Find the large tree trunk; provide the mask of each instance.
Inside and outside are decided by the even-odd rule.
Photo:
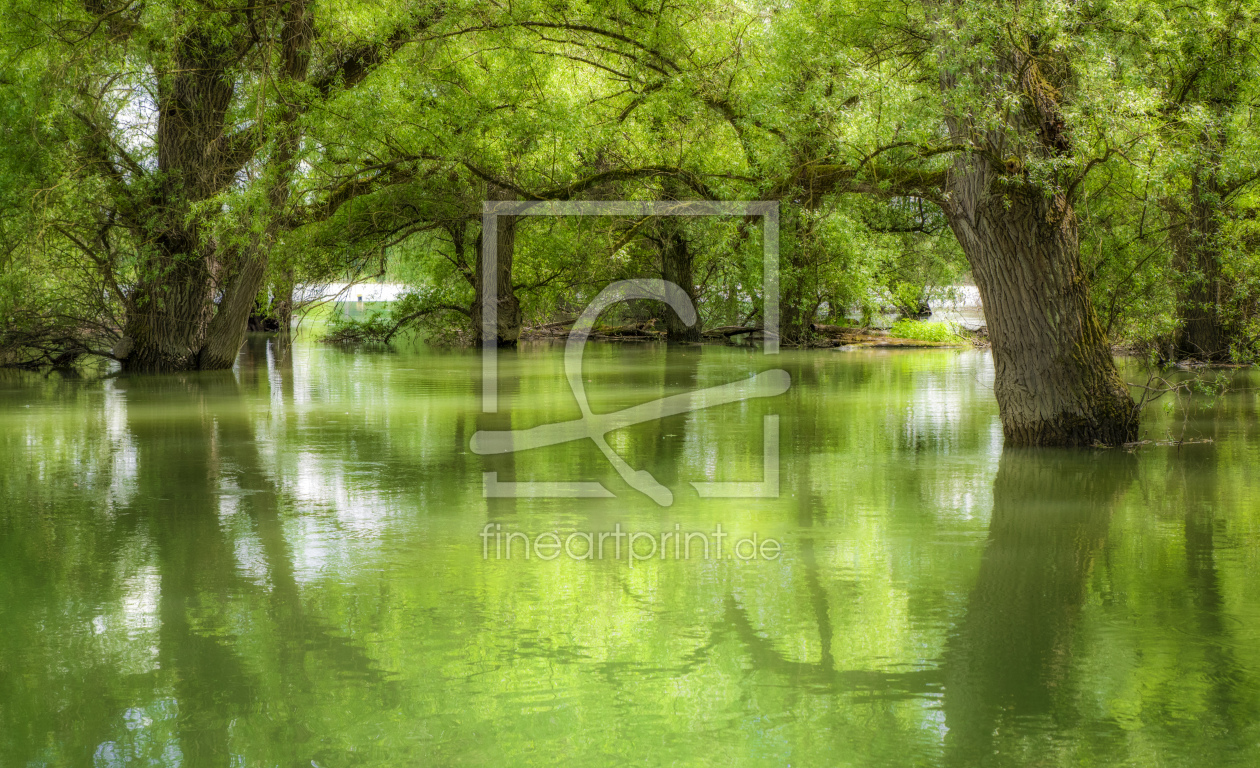
[[[1059,92],[1050,85],[1037,60],[1018,46],[1010,46],[990,68],[966,73],[966,80],[990,84],[995,96],[1017,90],[1023,104],[1019,111],[997,102],[986,107],[1005,121],[1000,129],[977,121],[965,90],[946,119],[952,140],[975,149],[958,157],[948,178],[942,207],[970,265],[983,302],[996,368],[994,388],[1007,445],[1083,446],[1098,443],[1114,445],[1137,439],[1138,412],[1114,363],[1109,344],[1090,302],[1087,279],[1080,261],[1077,218],[1063,186],[1072,187],[1069,179],[1053,185],[1034,180],[1023,163],[1059,160],[1073,155],[1071,136],[1058,104]],[[960,76],[946,71],[941,82],[947,99],[952,99]],[[1021,147],[1026,156],[1001,159],[994,156],[993,147]],[[1031,36],[1026,43],[1036,55],[1036,41]]]
[[[149,272],[158,276],[141,282],[129,298],[129,306],[123,329],[123,338],[114,349],[114,354],[121,359],[124,370],[135,372],[161,372],[195,368],[197,360],[214,307],[213,302],[210,258],[187,253],[159,251],[148,263]]]
[[[1176,303],[1179,326],[1174,343],[1174,354],[1177,359],[1192,358],[1207,362],[1225,361],[1230,357],[1231,335],[1224,313],[1230,292],[1222,274],[1217,203],[1222,197],[1218,182],[1214,175],[1197,170],[1192,174],[1189,203],[1184,210],[1173,212],[1180,220],[1170,233],[1174,259],[1174,268],[1178,275]]]
[[[788,204],[782,207],[782,217],[780,242],[781,256],[780,284],[781,288],[779,328],[781,340],[790,344],[800,343],[804,339],[815,314],[806,310],[806,287],[805,276],[808,270],[808,265],[805,250],[810,234],[804,213],[799,206]]]
[[[498,346],[515,346],[519,341],[523,319],[519,300],[515,294],[513,282],[513,268],[516,228],[519,217],[502,215],[497,217],[497,259],[496,264],[497,308],[496,321]],[[480,234],[477,241],[474,274],[475,295],[471,313],[474,341],[478,347],[484,344],[482,323],[483,291],[483,267],[482,242]],[[487,195],[489,200],[512,200],[517,199],[515,194],[509,190],[491,185]]]
[[[681,287],[694,307],[696,296],[693,274],[693,257],[682,221],[677,217],[665,217],[659,220],[657,228],[661,262],[661,278]],[[672,309],[666,308],[664,318],[668,343],[699,342],[701,335],[701,324],[698,318],[694,325],[688,327]]]
[[[273,285],[275,313],[275,318],[279,325],[278,333],[280,343],[285,346],[291,343],[294,304],[293,296],[296,289],[296,276],[292,265],[282,270],[280,275]]]
[[[1004,176],[984,159],[960,161],[951,180],[947,217],[970,263],[983,303],[996,369],[994,389],[1008,445],[1062,445],[1120,444],[1136,439],[1138,422],[1136,408],[1115,366],[1109,345],[1094,314],[1079,256],[1077,224],[1073,208],[1062,195],[1047,197],[1041,188]]]
[[[172,256],[160,260],[177,266],[157,280],[143,283],[131,299],[131,308],[124,326],[124,340],[113,350],[127,372],[152,373],[188,370],[215,370],[232,368],[244,340],[250,313],[263,280],[266,268],[266,256],[251,246],[246,254],[228,268],[220,263],[215,278],[207,268],[206,277],[192,276],[200,270],[196,260]]]
[[[231,368],[237,357],[244,342],[250,313],[256,302],[256,298],[263,283],[266,269],[266,259],[264,255],[250,253],[227,286],[214,316],[208,326],[205,342],[199,353],[197,367],[202,370],[217,370]]]
[[[266,224],[261,234],[248,236],[246,244],[226,244],[210,232],[210,215],[196,209],[230,186],[257,147],[259,126],[229,131],[228,115],[235,93],[238,44],[220,29],[194,28],[172,43],[172,67],[159,75],[157,94],[158,121],[156,141],[160,184],[132,225],[152,247],[142,266],[141,278],[129,297],[123,337],[113,352],[127,372],[153,372],[231,368],[237,356],[267,267],[267,253],[279,229],[278,213],[287,202],[299,132],[292,124],[298,110],[291,102],[280,117],[265,211],[244,211],[244,216],[264,216]],[[284,5],[279,81],[283,86],[306,79],[314,24],[308,2],[296,0]]]
[[[115,352],[122,360],[124,371],[156,372],[197,368],[215,308],[216,283],[223,277],[216,253],[217,245],[205,230],[204,220],[191,214],[193,204],[215,195],[233,172],[223,154],[224,117],[236,90],[227,69],[231,50],[207,31],[195,29],[173,43],[173,71],[158,76],[157,162],[162,178],[147,218],[139,223],[154,244],[129,303],[123,338]]]

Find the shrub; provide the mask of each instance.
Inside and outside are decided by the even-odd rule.
[[[947,323],[919,321],[910,319],[901,319],[894,323],[890,330],[890,336],[900,338],[933,342],[960,343],[964,341]]]

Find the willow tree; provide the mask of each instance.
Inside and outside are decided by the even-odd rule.
[[[1083,13],[1049,4],[940,4],[928,2],[873,6],[823,2],[747,8],[691,3],[685,8],[654,11],[613,0],[584,7],[589,17],[519,5],[510,21],[554,41],[549,53],[580,58],[619,75],[631,111],[659,110],[690,120],[703,108],[728,128],[728,144],[743,151],[721,153],[702,170],[750,185],[742,190],[808,206],[828,195],[856,193],[888,198],[918,197],[939,207],[967,258],[983,299],[996,363],[995,391],[1007,440],[1012,444],[1064,445],[1117,444],[1136,438],[1137,414],[1090,301],[1088,279],[1082,267],[1074,195],[1084,174],[1108,159],[1076,134],[1077,105],[1093,95],[1072,90],[1071,29]]]
[[[365,108],[374,123],[367,127],[361,115],[339,118],[350,134],[373,138],[364,152],[394,162],[422,161],[446,166],[447,191],[440,190],[427,179],[415,178],[410,185],[431,190],[429,202],[397,213],[399,226],[438,224],[447,236],[443,249],[460,278],[455,285],[427,290],[414,315],[451,310],[471,292],[472,300],[455,311],[469,318],[472,342],[483,343],[481,317],[483,286],[481,201],[514,201],[717,197],[704,181],[700,159],[712,153],[714,146],[672,113],[635,109],[636,94],[626,91],[617,66],[596,70],[601,76],[592,78],[590,62],[579,55],[585,45],[601,38],[602,31],[572,30],[579,38],[558,41],[565,30],[537,25],[519,9],[473,8],[446,20],[442,62],[434,64],[425,99],[398,88],[381,89],[387,109]],[[553,282],[574,263],[564,259],[547,264],[519,260],[531,252],[530,235],[544,227],[537,217],[498,216],[496,230],[496,345],[515,345],[527,313],[524,297]],[[659,221],[652,226],[631,227],[636,236],[657,235],[662,244],[659,271],[685,285],[691,281],[691,254],[681,230]],[[674,339],[695,338],[700,331],[672,324]],[[584,266],[579,282],[589,283],[594,275]],[[468,193],[476,195],[476,207],[466,206]]]
[[[153,372],[229,368],[235,360],[268,267],[269,253],[294,217],[291,194],[302,163],[304,123],[313,112],[370,79],[370,74],[432,20],[423,10],[381,18],[364,5],[343,9],[333,24],[317,18],[315,2],[115,2],[96,0],[90,2],[10,3],[10,42],[24,35],[23,64],[50,68],[42,83],[50,107],[39,117],[59,121],[66,143],[47,150],[58,154],[62,177],[47,181],[45,238],[77,249],[100,277],[109,303],[107,316],[84,316],[80,323],[98,329],[96,351],[121,361],[124,370]]]
[[[1073,12],[1051,4],[920,4],[853,8],[806,7],[784,18],[774,44],[811,66],[818,84],[800,90],[797,103],[828,103],[836,117],[835,137],[824,154],[794,170],[788,181],[815,194],[854,192],[891,197],[918,197],[940,208],[964,253],[982,298],[995,362],[995,392],[1008,445],[1078,445],[1122,443],[1136,438],[1138,413],[1112,358],[1110,344],[1096,317],[1080,255],[1080,236],[1073,198],[1084,175],[1106,160],[1074,124],[1093,95],[1074,89],[1071,64]],[[817,40],[802,57],[801,41]],[[839,38],[841,46],[820,42]]]
[[[946,174],[941,206],[970,263],[984,304],[996,365],[995,389],[1007,441],[1015,445],[1121,443],[1137,438],[1137,409],[1116,369],[1109,344],[1096,317],[1080,257],[1078,225],[1071,192],[1090,163],[1078,164],[1082,153],[1064,110],[1071,74],[1066,47],[1057,47],[1042,38],[1055,29],[1046,9],[1034,8],[1029,18],[1013,8],[992,24],[990,14],[1007,6],[958,8],[951,24],[936,34],[935,47],[943,63],[937,72],[945,105],[945,122],[952,140],[963,147]]]

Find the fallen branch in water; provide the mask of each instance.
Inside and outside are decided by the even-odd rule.
[[[1146,446],[1150,446],[1179,447],[1183,445],[1200,444],[1210,444],[1215,442],[1212,438],[1197,438],[1199,439],[1169,440],[1156,441],[1148,440],[1142,440],[1124,443],[1121,447],[1127,450],[1133,450],[1139,447]],[[1099,443],[1093,447],[1108,448],[1113,447]]]
[[[735,325],[737,326],[722,326],[704,330],[702,335],[709,336],[722,336],[728,338],[733,336],[763,331],[762,327]]]

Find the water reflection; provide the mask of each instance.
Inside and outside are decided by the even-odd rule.
[[[1075,717],[1071,676],[1076,629],[1090,574],[1107,540],[1112,512],[1135,477],[1137,460],[1126,452],[1081,452],[1004,449],[994,484],[989,534],[976,582],[968,600],[966,612],[950,640],[945,654],[947,750],[954,765],[1018,764],[1008,752],[1021,746],[1004,743],[1007,734],[1031,728],[1051,728]],[[1038,726],[1038,718],[1051,721]]]
[[[248,347],[239,379],[230,372],[182,377],[148,377],[120,380],[118,387],[128,399],[147,404],[128,411],[128,430],[138,446],[139,484],[134,500],[121,515],[144,532],[155,552],[159,583],[158,620],[160,625],[158,666],[178,705],[172,728],[184,765],[228,765],[233,741],[232,726],[239,718],[265,714],[277,757],[313,759],[317,740],[302,705],[311,701],[316,679],[332,677],[360,688],[360,694],[385,705],[392,695],[381,672],[356,641],[307,610],[295,574],[292,550],[285,538],[279,509],[287,502],[261,460],[250,411],[238,406],[244,388],[269,385],[266,366],[256,365]],[[237,558],[246,537],[258,543],[265,582],[245,578],[250,566]],[[263,660],[242,658],[240,638],[260,634],[274,637]],[[224,515],[243,517],[244,529],[225,524]],[[110,753],[140,759],[120,745]]]
[[[556,349],[504,351],[501,415],[480,414],[478,357],[460,353],[345,354],[300,343],[289,356],[257,336],[233,373],[75,382],[0,374],[0,493],[11,503],[0,509],[0,765],[312,765],[647,763],[933,765],[1142,764],[1153,754],[1187,766],[1253,763],[1260,711],[1260,601],[1253,596],[1260,537],[1254,395],[1240,392],[1189,421],[1216,444],[1125,453],[1002,451],[983,354],[785,352],[776,363],[791,371],[793,387],[781,400],[698,411],[625,429],[618,450],[678,492],[667,510],[625,486],[593,447],[565,445],[487,458],[467,452],[476,429],[521,428],[577,416]],[[783,539],[785,556],[776,563],[525,561],[483,559],[479,531],[489,521],[517,530],[712,529],[714,523]],[[599,346],[586,361],[594,409],[604,411],[728,381],[767,366],[748,350]],[[761,472],[760,417],[782,414],[782,495],[778,499],[699,500],[688,481],[757,479]],[[588,506],[555,499],[482,499],[481,471],[521,480],[601,480],[620,495]]]
[[[1168,481],[1174,494],[1180,491],[1183,520],[1186,583],[1190,605],[1187,612],[1194,632],[1202,646],[1204,667],[1207,671],[1204,700],[1207,705],[1201,715],[1202,728],[1229,749],[1240,749],[1246,745],[1241,736],[1260,713],[1254,674],[1249,675],[1238,659],[1236,625],[1231,619],[1218,559],[1217,538],[1227,538],[1227,529],[1218,511],[1219,499],[1214,491],[1220,487],[1220,459],[1215,453],[1198,447],[1192,447],[1175,461],[1170,461]]]
[[[688,431],[692,418],[688,412],[650,422],[640,429],[631,431],[637,438],[631,449],[635,455],[643,455],[643,464],[661,484],[680,492],[690,493],[690,489],[685,490],[687,481],[695,478],[681,476],[682,459],[688,444]],[[703,352],[699,346],[681,345],[668,345],[663,351],[663,363],[655,373],[659,381],[654,387],[644,387],[646,391],[657,390],[654,399],[690,392],[702,388],[696,381]]]

